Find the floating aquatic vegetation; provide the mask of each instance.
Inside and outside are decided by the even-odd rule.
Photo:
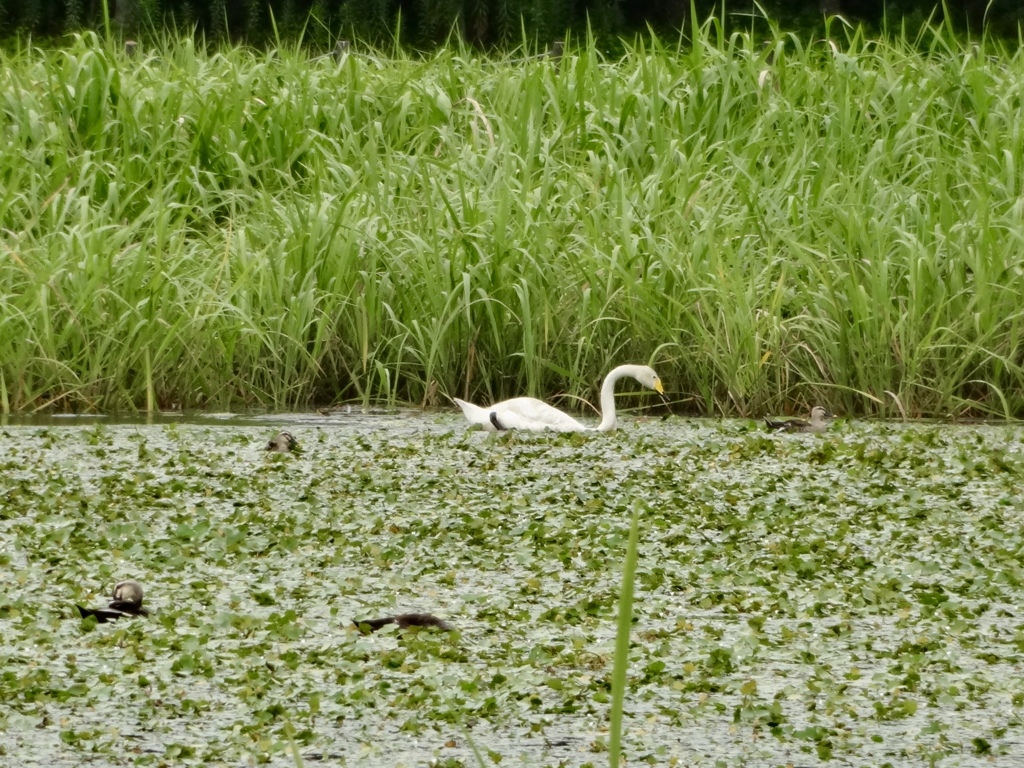
[[[576,766],[606,764],[620,582],[633,509],[642,508],[621,744],[628,761],[663,765],[818,764],[1015,764],[1024,759],[1021,743],[1024,565],[1021,429],[838,424],[826,435],[778,436],[756,430],[752,422],[632,421],[607,436],[487,436],[449,414],[437,417],[284,423],[308,449],[302,456],[267,453],[265,425],[5,427],[0,506],[0,671],[4,760],[17,764],[262,762],[282,766],[324,760],[351,765],[448,764],[509,763]],[[149,618],[94,626],[79,620],[75,606],[105,602],[114,583],[130,576],[145,584]],[[414,612],[442,615],[455,632],[358,632],[350,619]]]

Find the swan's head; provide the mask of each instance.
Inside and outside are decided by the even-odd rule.
[[[638,369],[634,378],[644,386],[654,390],[659,394],[664,395],[664,388],[660,379],[654,369],[648,366],[640,366]]]
[[[112,596],[115,601],[141,606],[143,599],[143,589],[140,583],[134,580],[126,580],[120,582],[115,585]]]

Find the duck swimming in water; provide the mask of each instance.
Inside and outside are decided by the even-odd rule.
[[[298,446],[298,442],[290,432],[286,431],[281,431],[267,443],[265,450],[284,453],[293,451]]]
[[[826,431],[834,415],[821,406],[815,406],[812,410],[809,420],[798,419],[782,420],[775,421],[765,418],[765,422],[769,429],[776,431],[818,433]]]
[[[437,629],[443,631],[450,631],[454,628],[446,622],[431,614],[419,613],[408,613],[376,619],[360,620],[354,621],[355,626],[361,630],[366,626],[372,633],[389,624],[397,624],[400,629],[417,628],[424,628]]]
[[[149,616],[149,611],[143,607],[143,589],[140,583],[134,580],[124,580],[115,585],[112,597],[107,608],[92,609],[77,605],[75,605],[83,619],[92,616],[96,618],[98,623],[105,623],[129,616]]]

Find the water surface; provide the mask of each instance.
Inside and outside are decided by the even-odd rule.
[[[577,766],[606,764],[607,717],[617,595],[630,513],[639,503],[643,519],[627,709],[628,761],[665,765],[1024,765],[1021,737],[1024,574],[1020,428],[845,423],[823,436],[769,435],[752,422],[626,419],[622,429],[607,435],[484,435],[449,413],[168,416],[148,424],[88,416],[0,426],[6,449],[0,472],[0,634],[0,721],[5,765],[226,764],[477,765],[476,749],[486,765]],[[77,618],[73,604],[102,605],[117,579],[142,580],[153,616],[96,627]],[[431,611],[456,625],[458,633],[357,633],[350,620],[409,610]],[[277,456],[261,449],[280,427],[295,433],[303,453]]]

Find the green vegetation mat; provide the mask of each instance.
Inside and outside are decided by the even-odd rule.
[[[689,766],[1018,766],[1023,762],[1024,514],[1020,428],[838,424],[828,435],[774,435],[741,421],[628,420],[621,431],[603,436],[484,435],[451,416],[334,417],[285,421],[302,445],[302,455],[268,454],[261,448],[281,425],[4,427],[0,485],[0,763],[20,766],[221,765],[477,766],[476,748],[485,765],[606,766],[617,607],[632,511],[641,510],[622,747],[630,765]],[[131,577],[143,582],[152,616],[99,625],[77,618],[72,605],[102,605],[117,580]],[[347,622],[409,610],[431,611],[455,625],[456,633],[357,633]]]
[[[1024,415],[1021,336],[1024,301],[1024,53],[926,30],[919,39],[869,40],[835,26],[832,40],[724,38],[710,22],[680,49],[651,41],[612,61],[586,41],[560,58],[489,58],[453,48],[423,59],[353,49],[339,61],[298,50],[196,49],[190,40],[127,53],[88,34],[59,52],[25,48],[0,56],[0,409],[102,410],[189,406],[286,408],[336,401],[445,404],[445,395],[477,400],[519,394],[592,396],[614,363],[652,363],[669,385],[679,411],[752,415],[824,402],[846,413]]]

